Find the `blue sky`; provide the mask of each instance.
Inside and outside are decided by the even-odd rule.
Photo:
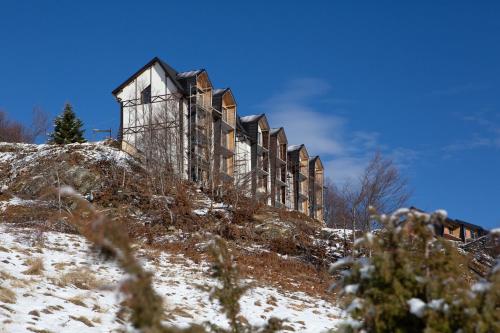
[[[426,210],[445,208],[451,216],[491,228],[500,225],[500,81],[500,3],[493,1],[419,1],[412,4],[399,1],[328,1],[290,2],[183,1],[94,1],[12,1],[2,4],[0,15],[0,107],[20,121],[28,121],[33,106],[37,105],[53,116],[60,112],[65,102],[69,100],[86,124],[88,138],[93,139],[90,128],[111,128],[117,133],[119,108],[110,92],[136,70],[157,55],[179,70],[206,68],[215,86],[233,88],[241,115],[266,112],[273,127],[285,125],[290,143],[306,143],[311,154],[321,154],[330,176],[338,183],[357,176],[375,150],[379,149],[387,156],[394,158],[409,179],[414,192],[411,203]]]

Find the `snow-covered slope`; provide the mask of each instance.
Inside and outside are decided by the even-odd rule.
[[[81,236],[51,232],[42,233],[31,229],[10,228],[3,224],[0,228],[0,332],[107,332],[128,327],[123,315],[119,313],[120,294],[119,289],[122,273],[118,267],[110,263],[100,261],[89,252],[88,243]],[[208,275],[209,265],[205,263],[197,264],[181,256],[172,256],[164,252],[139,250],[138,254],[146,268],[154,273],[154,285],[159,295],[164,296],[166,307],[165,320],[167,324],[185,326],[189,323],[209,321],[224,326],[227,320],[219,311],[218,305],[211,303],[206,292],[197,286],[217,283]],[[253,324],[263,324],[271,316],[286,319],[288,328],[297,332],[320,332],[334,327],[341,312],[334,304],[299,293],[283,292],[273,288],[257,286],[247,292],[241,301],[242,313]]]

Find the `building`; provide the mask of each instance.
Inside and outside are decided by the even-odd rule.
[[[189,149],[188,124],[188,102],[184,88],[177,78],[177,72],[158,58],[154,58],[125,81],[112,92],[115,97],[120,104],[120,125],[118,138],[121,142],[122,149],[132,154],[141,153],[147,157],[157,154],[158,149],[165,150],[166,159],[171,163],[172,169],[186,179],[189,177],[188,162]],[[160,141],[163,143],[159,149]],[[159,133],[163,134],[160,139]]]
[[[214,126],[214,169],[219,171],[219,178],[215,182],[234,182],[234,172],[236,149],[236,101],[230,89],[227,88],[214,90],[212,104],[213,108],[219,112],[213,114]]]
[[[453,219],[447,218],[444,222],[442,226],[438,230],[438,234],[443,237],[451,240],[464,242],[467,243],[478,238],[483,236],[489,233],[481,227],[458,219]]]
[[[270,130],[270,141],[269,154],[271,177],[271,205],[278,208],[286,208],[287,186],[287,153],[288,143],[284,128],[280,127],[281,128],[275,128]]]
[[[435,226],[436,234],[449,240],[467,243],[479,238],[488,234],[488,231],[484,229],[480,226],[469,223],[458,219],[454,219],[447,217],[442,224]],[[425,212],[415,207],[411,207],[410,210],[415,210],[419,212]]]
[[[270,128],[265,114],[264,114],[241,117],[240,120],[244,128],[250,139],[251,145],[251,165],[252,175],[251,186],[253,195],[260,199],[265,198],[263,199],[270,202],[270,183],[271,185],[270,176],[269,149],[270,135]]]
[[[235,96],[230,88],[215,89],[207,71],[203,69],[179,72],[156,56],[111,92],[120,104],[120,124],[118,138],[123,150],[150,160],[162,160],[170,171],[183,179],[192,181],[202,187],[211,188],[228,183],[233,184],[254,197],[278,208],[300,211],[322,221],[323,217],[323,187],[324,175],[323,166],[318,156],[310,160],[305,145],[289,146],[284,127],[271,129],[265,114],[239,117]]]
[[[237,116],[236,121],[237,121],[236,128],[236,143],[235,166],[235,184],[238,188],[242,189],[250,195],[252,190],[251,185],[252,181],[251,146],[252,146],[250,137],[243,126],[240,117]]]
[[[309,171],[309,155],[304,144],[299,145],[293,145],[288,147],[287,155],[287,159],[289,174],[291,178],[290,186],[291,192],[290,200],[292,209],[299,211],[305,214],[309,214],[309,183],[308,179]]]
[[[324,168],[321,160],[319,156],[315,156],[309,159],[309,199],[310,217],[314,218],[323,222],[324,218],[323,214],[324,200]]]

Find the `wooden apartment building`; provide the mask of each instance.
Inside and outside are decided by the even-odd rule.
[[[179,72],[156,56],[121,84],[112,92],[120,106],[120,124],[118,138],[124,151],[152,158],[160,155],[167,159],[172,171],[184,179],[190,180],[202,186],[216,186],[229,182],[239,185],[251,195],[275,207],[300,211],[323,222],[323,194],[324,170],[319,156],[310,159],[305,144],[289,146],[284,127],[271,128],[265,114],[238,117],[236,98],[230,88],[218,89],[214,87],[207,71],[203,69]]]
[[[476,239],[488,234],[488,231],[484,229],[480,226],[463,221],[458,219],[454,219],[447,217],[441,225],[435,226],[436,233],[440,236],[450,240],[459,242],[468,243]],[[425,212],[415,207],[414,207],[409,208],[419,212]]]

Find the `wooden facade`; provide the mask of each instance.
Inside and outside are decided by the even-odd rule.
[[[289,170],[292,178],[291,183],[293,195],[293,200],[292,205],[293,209],[301,212],[305,214],[309,214],[309,182],[308,178],[309,174],[309,155],[305,146],[302,143],[301,145],[288,146],[287,161]]]
[[[240,119],[242,124],[250,138],[251,142],[251,161],[252,177],[251,184],[252,194],[259,199],[269,202],[270,200],[270,170],[269,155],[270,133],[270,126],[264,113],[260,115],[256,115],[241,117]]]
[[[323,222],[324,218],[323,214],[324,200],[324,168],[321,160],[319,156],[313,156],[309,161],[309,201],[310,217],[314,218]]]
[[[234,172],[236,145],[236,101],[230,89],[226,88],[227,89],[218,89],[214,92],[212,105],[218,112],[214,116],[214,158],[215,170],[219,170],[219,177],[221,182],[230,182],[234,181]]]
[[[270,130],[270,145],[269,149],[271,177],[271,205],[278,208],[286,208],[287,182],[287,155],[288,141],[283,127]]]
[[[435,226],[435,230],[436,234],[447,239],[458,242],[468,243],[488,234],[488,231],[484,229],[480,226],[463,221],[458,219],[454,219],[447,217],[442,224]],[[415,207],[414,207],[409,208],[419,212],[425,212]]]

